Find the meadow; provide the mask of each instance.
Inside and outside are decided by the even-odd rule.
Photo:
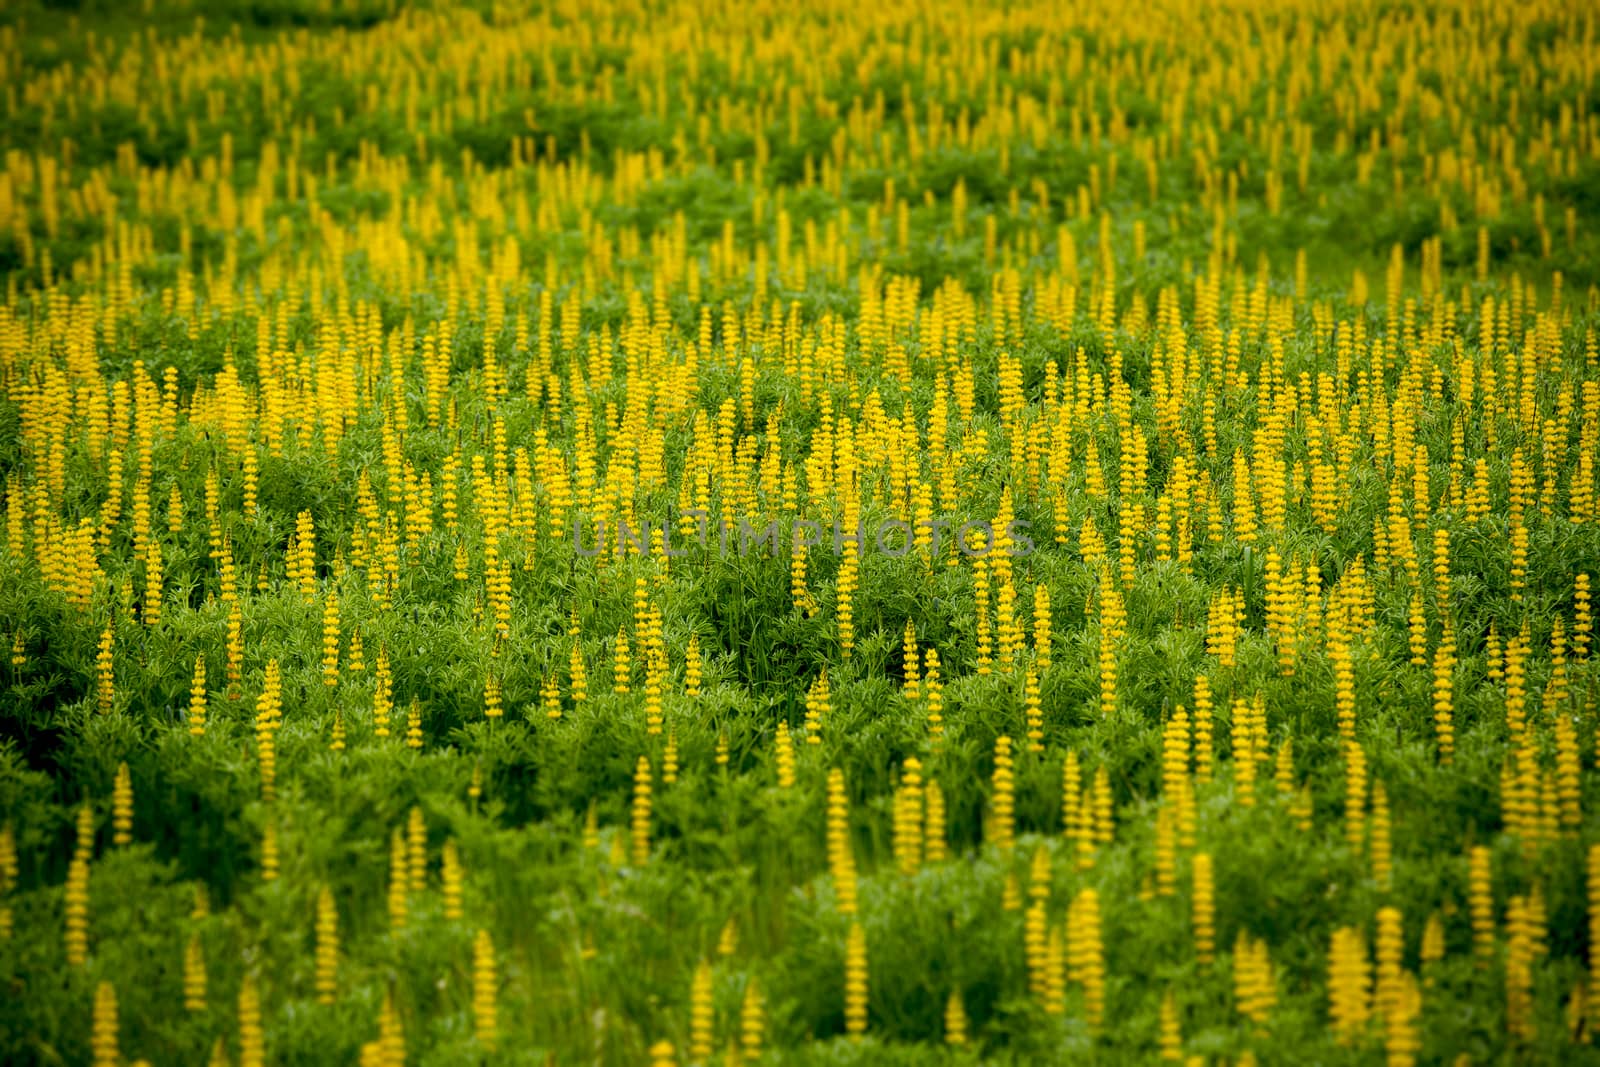
[[[924,0],[885,6],[828,0],[297,0],[17,3],[0,8],[0,1056],[5,1064],[780,1065],[1600,1063],[1600,782],[1594,589],[1600,570],[1600,8],[1582,1]]]

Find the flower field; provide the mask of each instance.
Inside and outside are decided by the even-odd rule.
[[[305,0],[25,3],[0,10],[0,1061],[9,1064],[711,1065],[1600,1063],[1600,656],[1594,622],[1600,550],[1600,8],[1581,2],[921,0],[895,5],[753,0]]]

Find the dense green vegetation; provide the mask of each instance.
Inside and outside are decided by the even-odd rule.
[[[9,1063],[1148,1063],[1584,1063],[1600,1020],[1600,889],[1592,577],[1600,572],[1600,238],[1595,16],[1580,5],[1004,4],[943,0],[906,9],[589,0],[551,5],[261,1],[242,7],[19,4],[0,13],[0,273],[0,902],[0,1058]],[[948,533],[966,523],[1027,532],[1031,551],[961,552]],[[618,550],[618,522],[673,536]],[[774,525],[773,550],[744,551],[740,532]]]

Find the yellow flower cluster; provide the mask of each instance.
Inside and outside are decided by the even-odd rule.
[[[1435,1006],[1493,991],[1508,1056],[1548,1052],[1552,994],[1567,999],[1576,1042],[1600,1028],[1600,850],[1593,840],[1597,676],[1592,582],[1600,517],[1600,307],[1590,193],[1600,156],[1595,15],[1582,4],[1155,3],[935,0],[899,7],[590,0],[575,4],[397,5],[295,1],[326,30],[241,29],[166,19],[134,34],[20,21],[1,30],[0,586],[18,731],[58,738],[83,776],[72,852],[18,820],[0,830],[0,941],[22,941],[43,879],[58,893],[45,933],[81,986],[93,1062],[120,1063],[137,977],[107,976],[100,905],[170,830],[155,823],[202,774],[244,774],[250,802],[194,826],[248,827],[241,924],[294,899],[312,935],[305,993],[323,1007],[373,1012],[361,1062],[397,1066],[423,1034],[415,990],[375,986],[366,952],[455,937],[472,986],[457,1006],[482,1056],[522,1047],[552,989],[563,1011],[617,997],[592,976],[623,954],[588,905],[645,912],[676,892],[736,893],[699,872],[713,832],[764,897],[711,931],[670,959],[682,1020],[629,1020],[634,1059],[747,1062],[803,1029],[749,943],[780,957],[790,909],[830,909],[842,958],[842,1031],[867,1033],[870,939],[873,1036],[904,1031],[895,930],[929,893],[992,889],[1002,932],[1033,1010],[1102,1042],[1142,996],[1146,1053],[1181,1063],[1199,999],[1165,977],[1131,990],[1122,947],[1150,928],[1179,931],[1171,963],[1231,987],[1237,1057],[1253,1057],[1314,996],[1333,1045],[1424,1063]],[[239,1063],[264,1064],[284,987],[253,953],[225,963],[200,915],[176,932],[184,1010],[198,1032],[226,987]],[[1230,897],[1256,874],[1246,844],[1280,830],[1294,855],[1339,865],[1309,971]],[[582,850],[548,860],[578,975],[540,972],[497,869],[548,843],[500,824],[573,820],[583,811]],[[979,1045],[1012,1001],[963,975],[938,985],[930,1038]],[[347,806],[394,802],[356,876],[318,835],[363,833]],[[1591,946],[1563,928],[1585,892]],[[1448,969],[1470,940],[1475,989]],[[1421,928],[1414,972],[1400,902]],[[434,900],[428,835],[443,838]],[[96,855],[96,804],[112,850]],[[1448,861],[1457,881],[1418,884]]]

